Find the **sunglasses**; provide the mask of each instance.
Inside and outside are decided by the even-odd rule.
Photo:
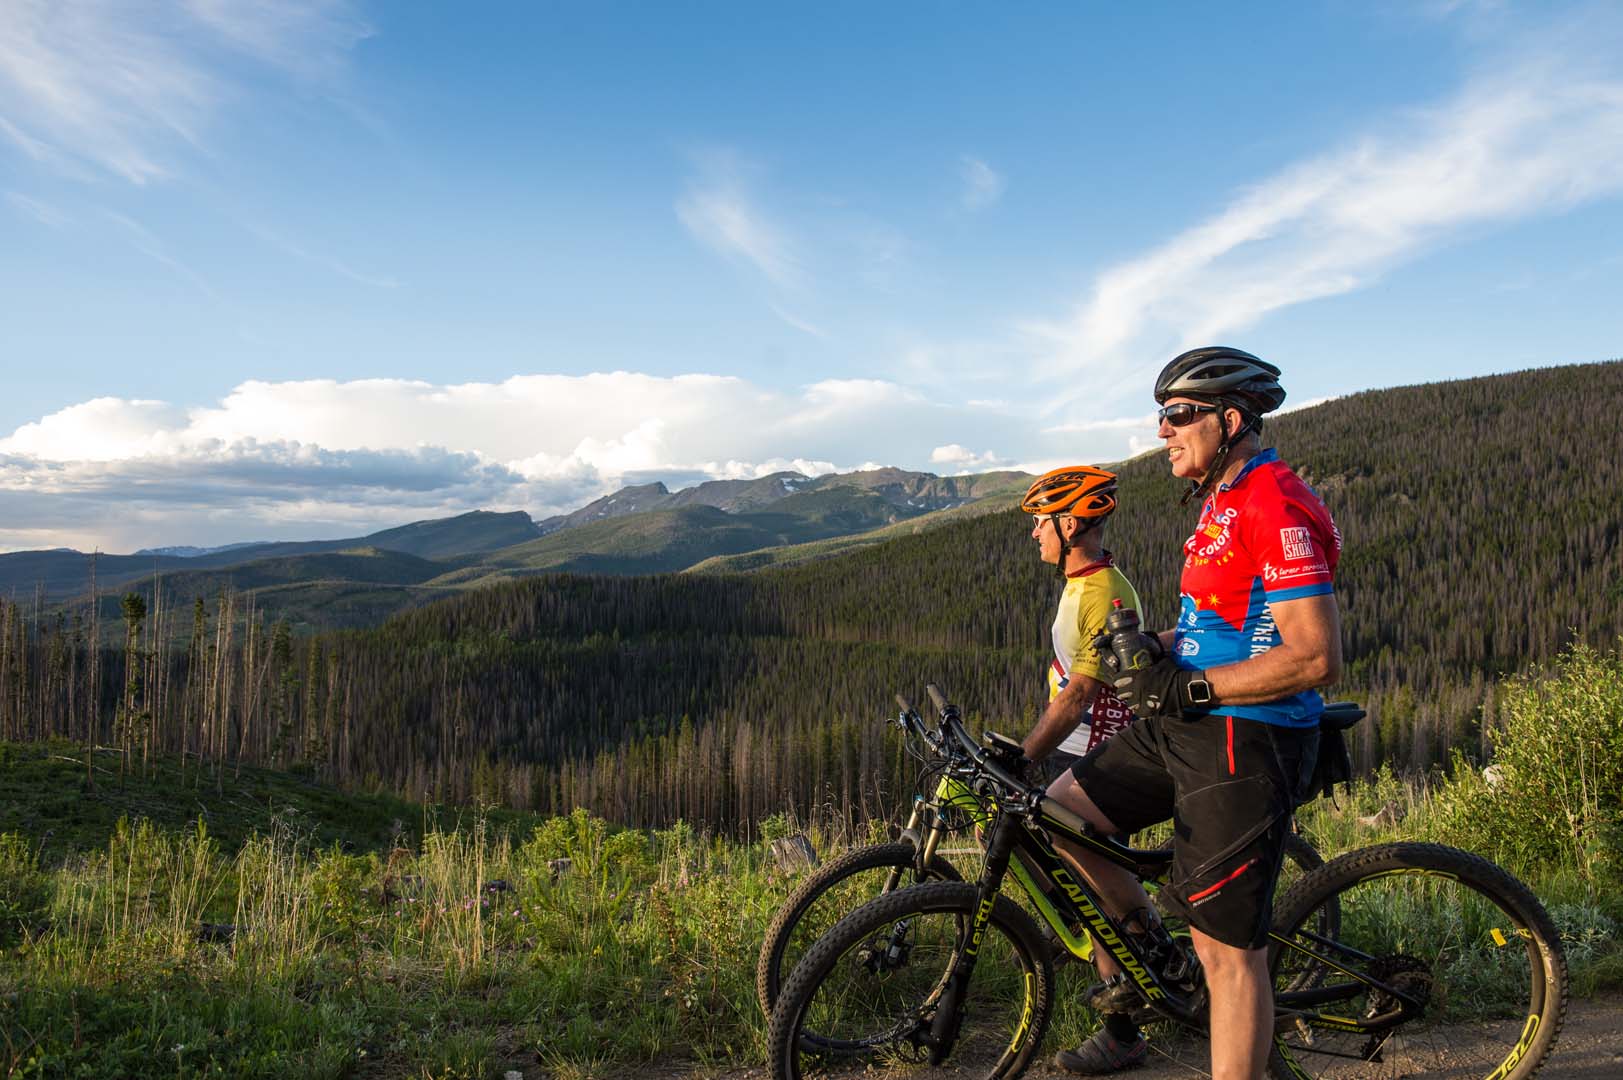
[[[1202,414],[1218,412],[1220,407],[1212,405],[1201,405],[1185,402],[1163,406],[1156,414],[1158,423],[1163,421],[1174,427],[1183,427],[1193,422]]]

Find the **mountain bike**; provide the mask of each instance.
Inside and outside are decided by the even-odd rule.
[[[962,881],[962,875],[940,852],[947,835],[988,825],[992,816],[947,752],[940,729],[932,729],[910,704],[898,694],[901,714],[886,721],[902,730],[905,751],[924,766],[908,820],[896,841],[855,848],[813,872],[783,901],[766,930],[757,960],[756,991],[763,1013],[770,1016],[785,977],[814,942],[845,915],[876,896],[892,892],[902,885],[934,881]],[[1307,839],[1294,830],[1286,836],[1282,886],[1323,865],[1323,858]],[[1170,867],[1170,838],[1160,848],[1138,851],[1117,845],[1139,864],[1152,881]],[[1357,710],[1350,702],[1329,706],[1344,715]],[[1091,960],[1091,939],[1087,939],[1078,959]]]
[[[1031,907],[1068,949],[1079,955],[1089,931],[1116,957],[1142,1001],[1137,1018],[1165,1022],[1151,1029],[1151,1045],[1165,1053],[1197,1041],[1170,1033],[1181,1027],[1200,1037],[1205,1031],[1205,991],[1198,964],[1128,930],[1104,910],[1094,890],[1063,863],[1047,837],[1052,832],[1137,872],[1134,855],[1091,834],[1081,819],[1017,777],[1018,744],[989,733],[985,750],[965,732],[957,711],[931,686],[943,743],[957,776],[991,811],[984,861],[978,882],[925,882],[884,894],[843,918],[805,954],[784,985],[772,1015],[767,1044],[774,1078],[853,1074],[904,1064],[912,1077],[950,1069],[950,1076],[1015,1077],[1032,1062],[1046,1030],[1052,1006],[1053,976],[1048,949],[1035,919],[1001,891],[1012,872]],[[1435,845],[1399,843],[1358,850],[1333,860],[1295,883],[1279,905],[1268,944],[1277,1019],[1268,1070],[1276,1077],[1448,1076],[1519,1080],[1532,1075],[1551,1051],[1564,1017],[1568,991],[1565,962],[1556,932],[1538,900],[1508,873],[1475,855]],[[1055,894],[1051,900],[1024,868],[1032,861]]]

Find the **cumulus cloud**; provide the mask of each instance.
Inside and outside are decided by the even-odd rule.
[[[988,445],[1042,445],[1047,436],[1031,430],[1027,417],[983,403],[971,406],[936,402],[911,388],[876,378],[823,380],[790,392],[767,389],[736,377],[696,373],[669,377],[611,371],[578,376],[523,375],[495,383],[440,384],[392,379],[243,383],[218,402],[190,408],[153,400],[93,398],[23,425],[0,441],[0,548],[65,544],[114,550],[170,543],[220,543],[244,539],[351,535],[412,520],[478,509],[525,509],[538,518],[566,512],[626,484],[660,480],[675,488],[708,479],[752,478],[788,470],[814,475],[882,464],[961,471],[999,464],[992,452],[965,450],[953,436],[970,429]],[[1106,431],[1097,439],[1098,456],[1108,456],[1120,437]],[[1055,449],[1078,441],[1068,433],[1051,439]]]
[[[258,0],[250,4],[223,0],[177,0],[131,3],[114,0],[7,0],[0,35],[0,132],[30,159],[79,178],[109,173],[139,185],[174,175],[174,157],[186,146],[200,144],[202,130],[221,101],[240,88],[244,61],[305,81],[329,79],[341,66],[349,49],[369,32],[344,0]]]
[[[929,456],[932,466],[964,472],[977,471],[985,471],[997,468],[1005,463],[993,450],[977,453],[961,445],[955,443],[934,448]]]
[[[1614,57],[1586,66],[1566,48],[1495,63],[1492,76],[1470,82],[1448,101],[1393,118],[1381,129],[1282,170],[1239,193],[1217,214],[1101,275],[1071,321],[1028,328],[1048,338],[1072,370],[1111,375],[1152,338],[1157,351],[1207,342],[1248,327],[1280,308],[1359,289],[1468,228],[1552,212],[1623,191],[1623,81]],[[1617,46],[1617,28],[1604,34]]]
[[[991,206],[1000,200],[1006,186],[1006,179],[987,163],[979,158],[966,155],[960,159],[959,173],[962,184],[961,203],[968,210],[979,210]]]

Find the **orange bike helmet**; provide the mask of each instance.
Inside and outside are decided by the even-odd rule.
[[[1116,474],[1090,466],[1066,466],[1046,472],[1032,483],[1020,503],[1020,509],[1027,514],[1063,514],[1100,523],[1116,509]]]

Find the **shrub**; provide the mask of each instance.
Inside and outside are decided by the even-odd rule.
[[[0,947],[6,947],[20,939],[23,933],[41,922],[51,899],[51,889],[46,875],[40,872],[36,852],[26,838],[16,833],[2,833],[0,837]]]
[[[1570,866],[1591,883],[1623,879],[1619,850],[1623,845],[1623,659],[1615,652],[1604,653],[1578,644],[1558,659],[1553,669],[1510,679],[1503,686],[1502,728],[1494,732],[1490,770],[1478,771],[1457,760],[1454,778],[1437,791],[1434,825],[1438,838],[1485,854],[1521,873]]]

